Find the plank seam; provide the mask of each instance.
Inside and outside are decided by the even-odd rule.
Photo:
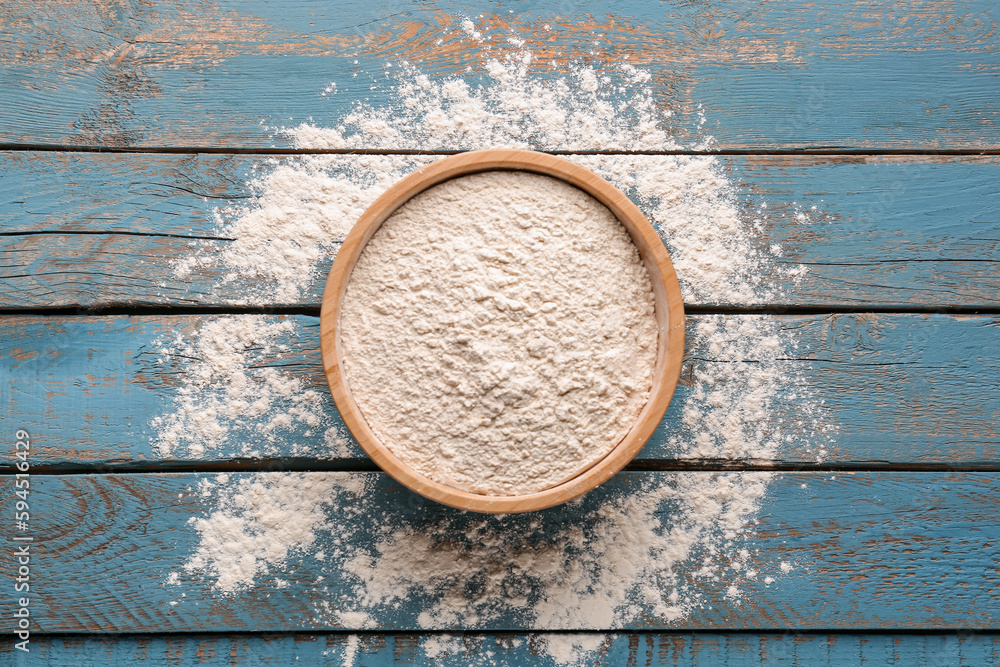
[[[233,315],[248,314],[271,315],[293,315],[319,317],[321,309],[319,305],[275,305],[271,306],[132,304],[126,304],[53,306],[47,307],[0,307],[0,316],[64,317],[69,316],[132,316]],[[1000,315],[1000,303],[996,304],[925,306],[901,304],[855,306],[842,304],[812,304],[800,305],[784,304],[750,305],[684,304],[686,315],[778,315],[799,316],[841,314],[868,314],[873,315],[894,314]]]
[[[144,232],[139,232],[123,230],[94,231],[82,230],[29,230],[27,231],[6,231],[0,232],[0,237],[37,236],[42,235],[69,235],[92,236],[128,236],[162,238],[173,238],[193,240],[218,241],[235,241],[235,238],[164,233]]]
[[[445,156],[468,152],[464,150],[449,149],[328,149],[220,147],[199,146],[153,147],[80,146],[76,145],[0,143],[0,151],[21,152],[111,153],[116,154],[193,154],[274,156],[279,155],[376,155],[399,156]],[[805,148],[775,149],[736,149],[732,148],[655,150],[540,150],[545,153],[555,155],[704,156],[955,156],[1000,156],[1000,148],[945,149],[914,149],[854,148],[834,146],[818,146]]]
[[[74,463],[34,464],[30,474],[41,476],[70,476],[155,474],[301,472],[317,473],[336,472],[385,474],[372,461],[365,459],[318,460],[289,458],[252,460],[238,459],[215,462],[156,462],[148,461],[125,463]],[[1000,473],[1000,462],[974,464],[921,463],[917,462],[897,463],[882,461],[823,463],[764,461],[748,461],[717,459],[693,460],[651,460],[633,461],[624,468],[625,472],[755,472],[859,473],[880,472],[907,473]],[[12,465],[0,465],[0,474],[14,474],[19,471]]]
[[[471,635],[502,636],[600,634],[606,634],[623,636],[652,634],[673,636],[688,635],[717,635],[721,634],[754,635],[770,634],[796,636],[821,635],[859,635],[966,636],[975,635],[1000,637],[1000,629],[988,628],[921,628],[888,626],[883,628],[826,627],[800,630],[779,627],[765,628],[680,628],[545,629],[502,630],[477,629],[409,629],[361,630],[349,629],[285,630],[257,631],[249,630],[215,631],[177,629],[166,633],[154,631],[146,632],[102,632],[58,631],[32,632],[32,637],[50,637],[63,639],[144,638],[168,635],[184,635],[210,638],[251,637],[352,635],[369,636],[410,636]]]

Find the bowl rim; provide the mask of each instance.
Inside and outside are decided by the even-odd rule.
[[[349,431],[377,465],[404,486],[425,497],[456,508],[485,513],[511,513],[539,510],[569,501],[607,481],[635,457],[658,426],[677,387],[683,357],[685,328],[683,303],[675,271],[660,236],[639,209],[624,193],[590,170],[556,155],[517,149],[487,149],[450,155],[414,171],[391,186],[368,207],[346,236],[330,270],[323,295],[320,319],[320,345],[325,373],[337,409]],[[531,172],[559,179],[588,193],[610,209],[628,231],[649,274],[653,289],[658,330],[657,354],[650,396],[630,430],[606,455],[557,485],[530,494],[514,496],[490,496],[469,492],[430,479],[407,465],[378,440],[352,395],[342,367],[343,355],[340,333],[340,314],[351,274],[368,241],[391,214],[412,197],[447,180],[476,173],[499,170]]]

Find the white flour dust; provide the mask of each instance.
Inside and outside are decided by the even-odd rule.
[[[222,491],[216,495],[212,513],[205,517],[192,517],[188,522],[202,536],[198,548],[185,565],[188,572],[205,572],[214,578],[219,589],[227,592],[252,584],[257,577],[266,578],[277,567],[284,565],[290,555],[308,548],[314,543],[318,532],[332,529],[327,510],[335,507],[339,519],[348,520],[359,514],[361,508],[351,501],[363,495],[364,479],[345,473],[285,473],[272,475],[240,476],[227,486],[229,475],[202,479],[196,493],[207,499],[220,486]],[[273,576],[268,583],[275,585]]]
[[[603,176],[635,201],[658,230],[670,252],[686,303],[747,305],[772,302],[778,295],[775,284],[779,279],[794,280],[805,274],[804,266],[779,266],[774,260],[782,254],[780,244],[762,248],[760,241],[764,223],[761,215],[748,216],[740,207],[740,195],[718,158],[711,156],[571,156],[573,160]]]
[[[476,493],[498,496],[526,495],[560,484],[607,455],[630,430],[649,396],[659,336],[650,277],[627,231],[605,206],[579,189],[549,177],[521,172],[493,171],[450,180],[416,196],[390,216],[366,246],[348,282],[341,319],[345,374],[358,405],[381,442],[407,465],[435,481]]]
[[[744,564],[700,562],[692,569],[691,556],[704,556],[708,541],[717,553],[740,541],[747,520],[763,495],[767,475],[751,474],[724,476],[697,474],[689,476],[669,476],[652,483],[639,483],[622,493],[606,492],[604,501],[580,503],[573,514],[580,519],[568,524],[565,510],[535,517],[451,517],[435,522],[431,531],[384,523],[374,549],[359,549],[343,566],[356,582],[338,604],[353,605],[368,614],[389,608],[405,599],[427,600],[416,619],[421,628],[478,627],[514,619],[536,629],[600,629],[620,627],[645,612],[668,623],[683,617],[697,601],[700,580],[726,575],[728,582],[739,581]]]
[[[351,450],[341,427],[332,422],[327,397],[306,385],[300,377],[280,369],[280,356],[289,353],[296,330],[292,320],[250,315],[210,318],[200,323],[194,335],[186,337],[181,333],[159,339],[155,350],[160,373],[179,363],[183,379],[173,391],[173,411],[155,418],[151,424],[158,434],[154,444],[160,456],[180,456],[199,457],[225,449],[230,456],[255,457],[291,455],[347,456]],[[300,434],[302,440],[287,437]]]
[[[395,68],[399,75],[388,103],[379,106],[358,102],[352,111],[327,128],[307,123],[283,131],[300,147],[337,149],[356,148],[374,149],[465,150],[504,147],[562,151],[599,149],[630,151],[680,149],[668,132],[670,111],[660,112],[650,85],[651,75],[623,61],[602,71],[582,64],[573,68],[569,74],[541,71],[533,67],[534,56],[527,49],[496,53],[485,49],[481,70],[468,79],[456,77],[434,79],[405,61]]]
[[[174,267],[177,277],[184,278],[199,270],[221,268],[225,273],[214,289],[223,299],[235,304],[267,305],[300,303],[309,287],[326,280],[319,267],[333,254],[360,215],[386,188],[417,167],[430,161],[429,157],[409,156],[331,156],[315,155],[284,161],[270,160],[263,173],[256,175],[248,184],[254,196],[249,205],[216,211],[218,237],[235,239],[219,253],[214,242],[201,242],[193,244],[199,251],[177,262]]]
[[[556,634],[543,636],[541,642],[548,655],[552,657],[557,664],[569,667],[582,667],[586,665],[593,664],[592,657],[598,655],[601,648],[605,643],[606,635],[575,633],[573,634]]]
[[[190,521],[200,536],[199,548],[186,565],[188,572],[203,573],[223,594],[232,594],[253,584],[272,585],[277,569],[314,589],[318,618],[349,627],[366,628],[407,600],[422,600],[411,622],[422,628],[477,627],[514,622],[540,629],[600,629],[621,627],[644,612],[667,623],[681,618],[700,602],[706,587],[726,589],[756,574],[750,552],[742,549],[748,523],[765,493],[768,473],[660,475],[647,481],[632,478],[611,484],[570,505],[545,512],[526,515],[490,516],[449,511],[427,502],[387,502],[385,496],[394,493],[385,478],[374,474],[322,473],[261,473],[204,480],[194,491],[212,499],[210,513]],[[288,562],[289,554],[300,554],[295,564]]]
[[[201,579],[225,596],[259,585],[280,596],[276,578],[314,601],[314,623],[346,627],[613,629],[637,620],[667,626],[709,605],[740,606],[749,582],[771,581],[784,573],[753,547],[753,526],[772,477],[765,473],[706,473],[622,475],[574,503],[531,515],[491,517],[459,513],[415,498],[375,474],[264,473],[217,479],[205,487],[204,510],[192,523],[198,544],[183,577]],[[433,148],[674,149],[669,116],[661,113],[647,73],[625,64],[600,69],[582,64],[565,75],[532,66],[530,47],[511,34],[514,50],[505,54],[494,45],[475,72],[443,78],[398,62],[384,103],[360,103],[346,116],[286,130],[298,147]],[[784,448],[821,457],[828,437],[822,404],[808,393],[791,360],[801,355],[794,319],[765,316],[691,316],[683,383],[671,407],[668,435],[647,445],[647,452],[661,458],[771,459]],[[177,273],[217,272],[220,298],[251,304],[317,302],[326,269],[353,220],[387,185],[430,158],[352,156],[297,157],[267,165],[252,183],[256,196],[246,207],[219,212],[219,236],[237,239],[220,253],[204,244],[177,265]],[[686,303],[751,305],[780,298],[779,282],[793,280],[803,268],[781,269],[781,248],[764,241],[760,210],[747,207],[725,164],[713,156],[570,156],[604,176],[630,196],[659,230],[677,269]],[[202,437],[205,455],[242,434],[273,435],[274,453],[304,450],[323,457],[324,430],[307,420],[333,408],[325,392],[313,404],[306,385],[280,390],[291,375],[257,375],[255,347],[244,343],[239,325],[227,333],[206,322],[168,347],[191,351],[189,388],[156,424],[164,453],[197,454],[184,433]],[[554,664],[592,663],[600,644],[590,635],[578,640],[540,634],[539,645]],[[301,318],[260,317],[252,321],[263,343],[274,326],[298,350],[316,347]],[[229,405],[249,383],[260,409],[254,413],[235,412]],[[454,646],[443,639],[423,644],[427,655],[455,656]],[[495,33],[474,25],[466,38],[477,42]]]

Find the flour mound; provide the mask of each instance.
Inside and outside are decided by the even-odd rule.
[[[369,242],[350,278],[341,320],[346,376],[357,402],[379,439],[407,464],[434,480],[486,495],[523,495],[559,484],[604,457],[627,433],[650,396],[658,335],[650,278],[627,231],[607,208],[582,191],[556,179],[530,173],[496,171],[454,179],[421,193],[395,212]]]

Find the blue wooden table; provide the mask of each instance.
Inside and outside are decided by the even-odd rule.
[[[626,665],[873,664],[987,665],[1000,663],[1000,16],[995,2],[852,1],[568,2],[251,2],[170,0],[46,3],[15,0],[0,5],[0,467],[0,531],[4,536],[0,655],[7,664],[434,664],[558,664],[556,646],[574,646],[576,664]],[[536,76],[555,78],[576,63],[630,62],[650,73],[650,93],[669,118],[679,157],[712,155],[733,183],[745,217],[763,216],[752,243],[782,248],[761,304],[685,295],[690,339],[678,394],[654,438],[626,471],[579,502],[537,516],[542,534],[589,523],[606,504],[644,488],[712,475],[767,474],[766,492],[742,544],[761,571],[734,601],[725,581],[702,580],[690,611],[672,620],[647,609],[600,627],[540,626],[502,608],[484,620],[422,624],[428,594],[406,589],[366,619],[316,613],[316,600],[353,595],[348,579],[329,576],[339,563],[301,559],[235,595],[221,595],[208,576],[170,583],[199,546],[189,520],[213,511],[198,486],[228,472],[230,484],[266,474],[354,480],[366,489],[327,512],[328,533],[371,547],[364,516],[405,531],[475,520],[411,495],[375,469],[350,439],[331,449],[325,430],[303,427],[250,453],[247,433],[233,432],[218,448],[158,450],[156,420],[174,405],[186,383],[183,354],[164,360],[157,347],[223,318],[259,315],[288,326],[274,349],[253,352],[252,365],[291,373],[320,396],[317,409],[336,433],[340,423],[325,387],[318,347],[319,307],[330,251],[296,298],[236,304],[250,286],[211,264],[180,277],[175,266],[198,245],[220,254],[234,241],[220,235],[213,211],[254,201],[253,176],[312,154],[330,155],[329,172],[351,178],[349,162],[365,150],[306,149],[275,128],[335,124],[357,104],[392,107],[386,64],[405,61],[433,79],[481,81],[486,29],[515,36],[545,65]],[[714,364],[755,364],[761,360],[722,358],[698,341],[699,326],[756,317],[776,332],[794,332],[798,351],[779,360],[796,379],[796,390],[776,394],[760,428],[788,436],[770,459],[681,456],[671,441],[697,391],[697,375]],[[433,155],[467,149],[460,139],[436,146],[415,134],[413,142],[380,152]],[[30,544],[30,602],[15,587],[24,546]],[[571,143],[536,148],[574,154],[607,153],[606,146]],[[16,647],[20,608],[30,609],[28,653]],[[496,519],[489,530],[523,531],[529,518]],[[624,151],[641,166],[664,151]],[[803,417],[803,395],[819,412]],[[20,501],[31,517],[19,528]]]

